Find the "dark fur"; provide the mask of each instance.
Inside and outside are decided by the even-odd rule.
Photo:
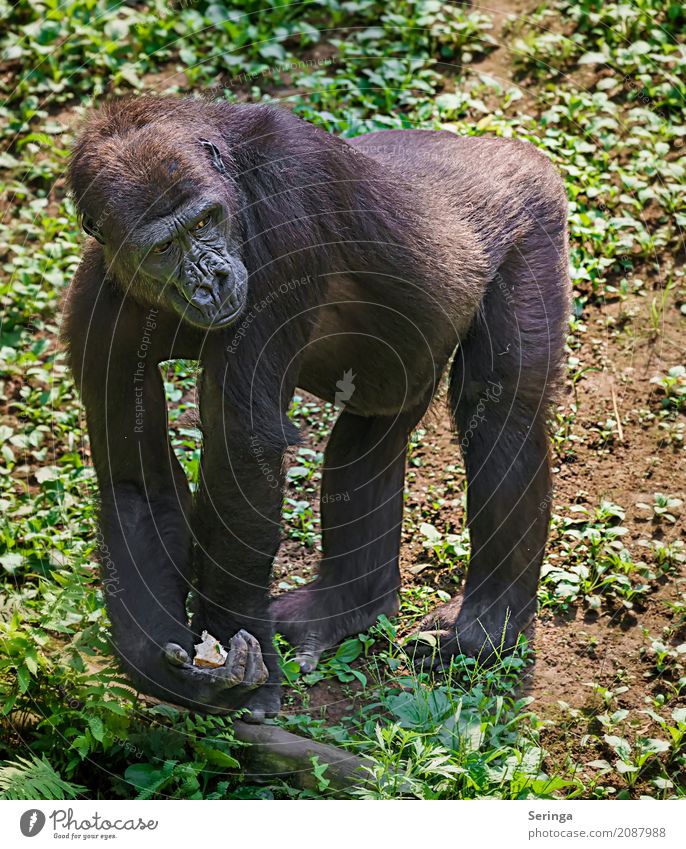
[[[425,412],[454,351],[448,395],[466,462],[472,554],[463,607],[450,602],[427,623],[441,631],[440,657],[481,652],[490,641],[509,648],[534,614],[536,589],[551,507],[545,416],[560,369],[569,303],[565,194],[555,168],[528,143],[424,131],[388,131],[342,141],[276,108],[148,97],[110,102],[88,118],[73,153],[71,182],[80,211],[103,235],[104,247],[91,240],[68,296],[65,329],[72,365],[83,396],[102,500],[102,521],[110,567],[107,598],[116,645],[131,678],[144,691],[208,710],[244,704],[249,695],[241,687],[218,691],[178,672],[163,660],[161,647],[170,640],[191,651],[194,633],[205,627],[225,644],[240,627],[259,638],[271,680],[250,697],[256,716],[278,709],[278,676],[271,644],[274,622],[297,647],[303,668],[312,668],[322,650],[396,609],[405,456],[409,434]],[[233,326],[206,332],[189,325],[167,306],[165,289],[131,262],[129,246],[141,225],[204,193],[220,194],[229,213],[222,223],[227,244],[248,270],[247,305]],[[328,443],[322,486],[323,556],[319,578],[311,585],[276,598],[269,611],[270,568],[279,544],[284,452],[298,437],[285,412],[297,385],[331,402],[346,371],[355,385]],[[162,385],[155,363],[175,356],[202,360],[201,408],[204,442],[200,493],[192,506],[187,484],[168,444]],[[149,307],[158,308],[145,365],[143,432],[135,428],[132,383]],[[193,583],[199,596],[192,629],[187,624],[184,599]]]

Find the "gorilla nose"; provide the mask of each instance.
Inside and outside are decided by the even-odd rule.
[[[182,288],[185,299],[208,318],[212,317],[221,310],[222,305],[227,297],[231,303],[234,286],[231,279],[230,269],[223,266],[219,266],[211,269],[206,269],[204,274],[196,276],[194,280],[188,280]]]

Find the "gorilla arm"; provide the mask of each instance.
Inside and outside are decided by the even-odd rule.
[[[163,699],[210,711],[227,709],[241,703],[249,691],[267,677],[256,639],[242,632],[233,638],[228,664],[218,670],[198,669],[190,664],[194,637],[187,624],[186,599],[191,585],[189,521],[190,497],[187,481],[168,441],[165,400],[158,362],[172,356],[174,333],[166,330],[164,316],[123,296],[105,277],[100,249],[91,246],[78,271],[67,298],[64,332],[72,366],[85,405],[92,452],[100,490],[102,539],[101,551],[103,582],[116,650],[129,677],[139,689]]]

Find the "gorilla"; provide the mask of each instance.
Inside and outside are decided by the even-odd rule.
[[[279,712],[281,691],[274,635],[276,629],[295,647],[301,670],[313,670],[324,649],[398,611],[400,545],[405,466],[409,435],[425,414],[446,373],[447,396],[466,471],[471,556],[464,595],[436,609],[421,626],[436,636],[423,664],[445,665],[454,654],[486,657],[512,648],[535,614],[537,583],[548,530],[551,496],[546,419],[560,377],[569,306],[566,197],[558,174],[547,158],[526,142],[425,130],[385,130],[350,139],[338,138],[274,106],[146,96],[109,101],[88,115],[73,149],[68,179],[88,241],[65,303],[63,334],[85,411],[99,489],[104,591],[116,653],[137,689],[194,709],[218,713],[243,708],[256,723]],[[279,545],[286,459],[299,434],[286,412],[297,387],[339,406],[339,413],[326,449],[321,488],[322,558],[316,581],[273,598],[270,594],[271,567]],[[158,363],[175,358],[198,359],[203,448],[197,492],[193,495],[168,440],[166,404]],[[192,663],[194,643],[205,629],[230,651],[223,667],[201,668]]]

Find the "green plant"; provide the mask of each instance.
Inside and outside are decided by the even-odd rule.
[[[659,738],[639,738],[633,746],[624,738],[614,735],[605,734],[603,739],[616,756],[613,765],[604,760],[593,761],[589,765],[605,771],[612,769],[617,773],[630,789],[635,787],[640,778],[642,773],[656,761],[658,756],[669,750],[669,745],[666,741]]]
[[[35,754],[28,757],[18,757],[12,761],[0,762],[0,798],[7,800],[56,800],[75,799],[86,791],[85,787],[64,780],[53,768],[44,756],[38,758]]]
[[[666,409],[671,409],[679,411],[686,405],[686,367],[678,365],[669,369],[666,374],[656,376],[651,379],[651,383],[657,385],[660,389],[663,397],[662,404]]]
[[[358,793],[365,798],[506,798],[544,797],[574,786],[574,782],[561,777],[547,775],[541,768],[545,754],[538,744],[539,721],[525,710],[531,699],[515,699],[512,693],[522,666],[526,661],[526,649],[522,646],[519,654],[502,658],[489,668],[467,658],[455,658],[445,679],[439,683],[423,677],[398,677],[395,687],[382,691],[380,705],[385,719],[378,718],[373,705],[366,710],[368,716],[361,728],[364,736],[359,745],[372,764],[369,784]]]
[[[442,534],[432,525],[428,523],[421,523],[419,528],[420,532],[425,538],[422,544],[424,548],[432,554],[440,565],[465,566],[469,556],[469,534],[467,528],[461,534]]]
[[[676,523],[680,508],[683,503],[682,499],[677,497],[663,494],[664,493],[654,493],[652,505],[642,502],[637,502],[637,507],[644,510],[652,510],[654,521],[659,522],[663,520],[672,524]]]
[[[627,529],[618,523],[625,519],[624,509],[604,499],[593,512],[581,507],[570,508],[579,518],[565,518],[558,525],[561,535],[561,556],[550,557],[543,567],[539,598],[543,607],[563,608],[582,597],[590,609],[599,611],[604,601],[615,602],[629,610],[637,603],[643,603],[650,592],[655,575],[643,563],[635,561],[621,540]],[[558,560],[562,560],[565,565],[558,565]]]

